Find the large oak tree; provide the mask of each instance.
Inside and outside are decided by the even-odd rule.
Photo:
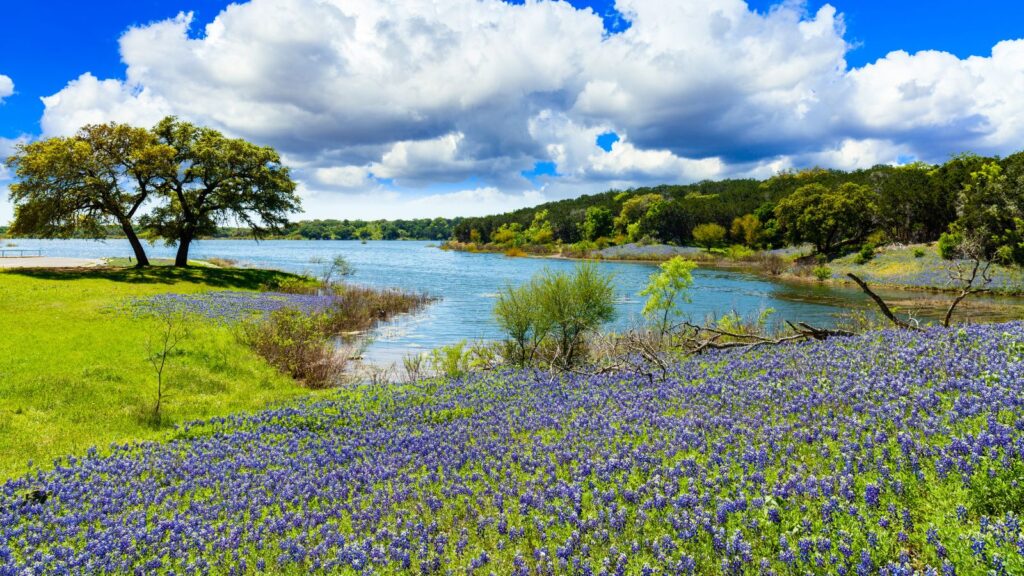
[[[806,242],[813,245],[817,253],[832,256],[839,250],[862,242],[874,228],[877,212],[877,197],[867,186],[846,182],[833,189],[819,183],[804,185],[777,203],[775,214],[779,225],[789,242],[794,245]]]
[[[153,196],[172,164],[173,150],[159,142],[151,131],[122,124],[111,123],[85,126],[73,137],[56,137],[21,145],[7,161],[19,181],[10,186],[10,197],[15,206],[15,218],[9,233],[17,235],[32,235],[47,238],[65,238],[75,236],[102,237],[108,224],[119,226],[133,248],[138,266],[147,266],[149,262],[135,229],[135,219],[143,205]]]
[[[153,130],[160,142],[174,150],[174,166],[165,176],[159,189],[167,201],[143,218],[150,237],[160,238],[171,244],[177,243],[175,266],[187,266],[190,246],[197,237],[214,233],[220,224],[232,222],[248,227],[257,239],[268,231],[277,230],[287,224],[287,215],[298,210],[299,202],[289,171],[273,148],[255,145],[242,139],[228,138],[218,131],[168,117],[161,121]]]

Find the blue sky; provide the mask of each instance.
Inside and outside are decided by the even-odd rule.
[[[832,19],[825,2],[788,3],[788,12],[808,26],[816,22],[828,28],[827,35],[793,47],[797,23],[763,18],[738,23],[744,10],[728,12],[733,28],[779,52],[777,74],[795,74],[781,87],[772,79],[717,78],[710,88],[694,70],[716,53],[679,47],[677,69],[669,70],[671,91],[658,100],[635,74],[628,59],[617,64],[585,63],[570,73],[543,60],[544,53],[527,62],[497,62],[488,75],[501,89],[482,83],[480,99],[467,105],[464,98],[418,109],[424,99],[391,103],[405,115],[375,117],[363,109],[296,101],[264,86],[219,86],[221,102],[257,100],[252,105],[299,108],[335,119],[339,127],[316,134],[323,121],[300,133],[248,121],[260,113],[253,107],[232,117],[192,105],[187,95],[174,94],[175,59],[149,59],[164,40],[168,50],[214,51],[156,35],[157,24],[186,11],[194,14],[182,37],[197,38],[229,3],[221,0],[150,0],[87,2],[60,0],[49,2],[9,2],[4,8],[4,30],[0,37],[0,74],[12,79],[15,92],[0,100],[0,141],[68,132],[81,119],[143,122],[164,109],[279,148],[295,160],[314,207],[334,215],[333,205],[359,198],[363,216],[383,211],[371,205],[406,200],[411,212],[430,209],[432,198],[449,215],[470,198],[484,211],[617,186],[741,175],[765,175],[773,169],[812,163],[851,166],[873,161],[936,160],[967,147],[983,152],[1004,152],[1015,135],[998,128],[1000,115],[1014,113],[991,98],[966,101],[963,117],[938,118],[959,106],[945,91],[973,91],[948,79],[977,77],[990,91],[1019,82],[1016,52],[1006,51],[999,62],[967,64],[969,56],[988,58],[997,42],[1024,37],[1024,2],[995,0],[967,5],[949,0],[925,2],[831,1],[839,15]],[[626,0],[619,5],[638,9],[637,39],[655,38],[661,11],[682,40],[717,24],[685,10],[715,1]],[[579,54],[562,41],[549,55],[573,63],[602,50],[583,17],[527,5],[530,20],[549,26],[546,38],[578,31]],[[315,8],[314,0],[270,0],[261,7],[242,6],[226,29],[247,43],[267,38],[244,28],[270,5],[299,17]],[[933,114],[906,121],[902,102],[872,99],[895,82],[902,93],[933,93]],[[572,7],[590,8],[603,18],[605,38],[634,26],[607,0],[572,0]],[[782,98],[804,124],[775,125],[778,110],[763,110],[763,99]],[[897,61],[871,66],[894,50],[946,52],[950,57]],[[862,96],[852,104],[824,92],[843,82],[854,83]],[[836,120],[817,108],[855,107],[864,117],[858,121]],[[455,49],[471,52],[477,45],[472,26],[461,30]],[[774,9],[775,1],[751,0],[748,8],[761,17]],[[297,58],[307,59],[308,40],[284,40]],[[120,40],[129,27],[140,27],[139,40],[123,51]],[[765,125],[722,128],[739,117],[752,118]],[[526,31],[510,53],[539,42]],[[60,93],[64,96],[47,109],[40,98]],[[432,50],[442,50],[448,37],[436,34]],[[933,74],[905,83],[900,79],[922,71]],[[536,80],[547,74],[560,77],[552,86]],[[830,62],[846,62],[841,74],[830,72]],[[450,70],[429,58],[425,65],[438,65],[438,79]],[[433,31],[453,24],[450,18],[431,24]],[[210,72],[205,88],[226,74]],[[415,89],[430,91],[428,79],[416,83]],[[503,97],[510,92],[525,94],[518,102]],[[117,106],[103,103],[116,95],[125,101]],[[627,113],[613,104],[628,101],[633,108]],[[748,85],[772,85],[753,95]],[[372,18],[402,20],[401,12]],[[327,29],[318,31],[325,43],[334,35]],[[812,129],[814,123],[829,122],[828,130]],[[352,53],[338,56],[352,66]],[[514,75],[519,64],[528,78]],[[871,73],[855,73],[867,65]],[[836,92],[857,92],[850,86]]]

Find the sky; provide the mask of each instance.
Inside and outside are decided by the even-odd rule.
[[[306,218],[402,218],[485,214],[615,188],[738,177],[767,177],[783,169],[822,166],[850,169],[882,163],[939,162],[958,152],[1009,154],[1024,146],[1024,2],[1004,0],[914,2],[722,0],[596,0],[503,2],[498,0],[254,0],[232,4],[222,0],[110,0],[100,1],[5,2],[0,29],[0,159],[22,141],[73,134],[83,124],[112,121],[148,126],[170,113],[279,150],[297,178]],[[14,176],[0,167],[0,224],[12,216],[5,190]]]

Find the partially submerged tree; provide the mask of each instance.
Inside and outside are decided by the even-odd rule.
[[[65,238],[75,236],[103,237],[105,225],[114,224],[121,229],[132,247],[138,266],[147,266],[149,262],[135,229],[135,217],[161,184],[172,161],[173,150],[159,142],[150,131],[121,124],[86,125],[75,136],[50,138],[19,146],[6,163],[13,169],[18,181],[10,186],[10,197],[15,206],[15,219],[9,233],[20,235],[34,235],[46,238]]]
[[[145,224],[150,235],[178,245],[175,266],[187,266],[190,244],[197,238],[214,232],[219,224],[233,219],[249,228],[255,238],[287,224],[287,215],[298,210],[300,200],[295,194],[296,185],[274,149],[253,144],[244,140],[227,138],[218,131],[167,117],[152,130],[160,141],[174,150],[173,165],[158,191],[169,200],[146,217]]]

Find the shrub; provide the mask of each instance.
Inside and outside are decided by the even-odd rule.
[[[920,258],[924,257],[926,253],[924,249],[920,248],[915,248],[913,251],[913,256],[916,258]]]
[[[547,271],[541,273],[535,286],[542,323],[550,323],[550,335],[553,339],[555,355],[551,362],[562,369],[573,366],[579,359],[587,335],[615,317],[613,276],[600,273],[595,263],[582,263],[570,274]]]
[[[768,273],[772,275],[780,275],[786,270],[787,266],[786,260],[777,254],[771,253],[763,255],[760,261],[762,268]]]
[[[525,251],[518,247],[514,247],[505,250],[504,255],[508,257],[524,257],[528,254]]]
[[[648,296],[642,312],[644,316],[656,323],[661,334],[665,334],[669,330],[672,317],[680,314],[678,304],[690,301],[688,291],[693,282],[692,271],[696,266],[695,262],[677,256],[660,265],[660,272],[652,275],[649,284],[640,292],[640,296]]]
[[[831,278],[832,276],[832,270],[827,266],[823,265],[819,265],[813,269],[813,274],[817,280],[822,282]]]
[[[940,256],[944,259],[953,259],[957,258],[960,252],[960,248],[963,243],[963,238],[962,234],[955,232],[941,233],[938,243],[938,249]]]
[[[499,296],[494,309],[495,318],[507,337],[505,348],[506,360],[515,365],[528,365],[533,363],[542,349],[549,351],[546,355],[553,364],[562,368],[569,367],[579,360],[586,336],[614,317],[614,288],[611,276],[601,274],[593,263],[582,263],[570,274],[545,270],[523,286],[505,288]]]
[[[242,324],[240,335],[242,340],[272,365],[302,382],[309,388],[320,389],[334,386],[339,383],[348,359],[338,352],[328,335],[328,316],[322,313],[310,314],[291,308],[274,311],[266,320],[254,320]]]
[[[707,249],[713,248],[722,245],[726,237],[727,232],[723,226],[713,223],[696,225],[692,232],[693,240],[697,245]]]
[[[432,350],[430,354],[430,362],[432,369],[439,375],[451,379],[464,377],[470,372],[470,357],[467,348],[467,344],[464,340],[457,343],[445,346]]]
[[[748,260],[754,257],[756,253],[754,250],[746,246],[739,244],[735,244],[726,248],[725,255],[728,259],[737,261]]]
[[[857,265],[863,265],[873,259],[875,255],[875,250],[873,245],[869,243],[864,245],[861,249],[857,255],[854,260]]]

